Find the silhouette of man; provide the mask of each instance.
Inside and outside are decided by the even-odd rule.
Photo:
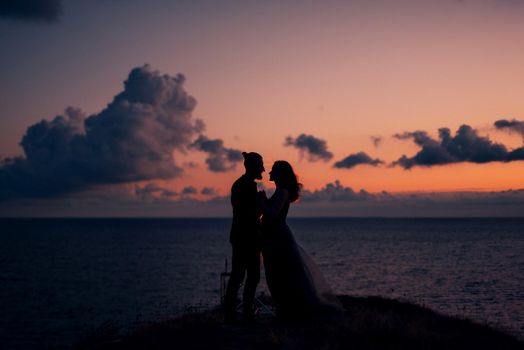
[[[263,164],[262,156],[254,152],[243,152],[245,173],[233,183],[231,191],[231,202],[233,209],[233,217],[230,235],[230,242],[232,246],[232,266],[231,275],[227,287],[225,299],[225,311],[226,321],[230,322],[236,320],[236,301],[238,292],[247,272],[247,276],[243,291],[243,319],[248,321],[253,319],[253,304],[257,285],[260,279],[260,251],[258,235],[262,210],[257,199],[258,193],[255,179],[262,180],[262,174],[265,170]]]

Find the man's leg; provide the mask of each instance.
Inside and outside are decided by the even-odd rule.
[[[227,320],[234,320],[236,316],[236,303],[237,299],[238,291],[244,279],[246,268],[246,262],[244,248],[234,245],[232,247],[232,265],[231,274],[228,282],[227,287],[224,303],[225,303],[225,312]]]
[[[250,320],[253,316],[253,305],[257,286],[260,280],[260,252],[258,247],[251,247],[246,258],[247,262],[247,277],[243,292],[243,310],[244,318]]]

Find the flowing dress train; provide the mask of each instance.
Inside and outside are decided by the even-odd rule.
[[[328,318],[337,318],[343,316],[343,308],[315,263],[296,241],[292,232],[286,222],[287,215],[290,203],[286,193],[277,193],[286,190],[278,189],[268,201],[268,210],[265,214],[263,221],[262,240],[262,252],[267,284],[273,300],[279,318],[288,320]]]

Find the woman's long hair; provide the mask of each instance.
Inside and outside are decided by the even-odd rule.
[[[273,169],[277,174],[280,184],[289,192],[290,196],[290,201],[294,202],[299,199],[300,193],[302,186],[298,181],[296,174],[294,172],[292,167],[287,161],[279,160],[274,163]]]

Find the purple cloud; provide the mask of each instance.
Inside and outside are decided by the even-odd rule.
[[[99,184],[170,178],[176,177],[183,171],[175,162],[171,153],[175,150],[185,151],[195,135],[199,134],[204,128],[203,121],[191,117],[197,101],[184,90],[184,75],[169,76],[153,70],[146,65],[132,69],[124,85],[124,90],[113,98],[104,110],[87,118],[79,109],[69,108],[63,114],[50,121],[43,120],[29,127],[21,142],[25,156],[3,159],[0,163],[0,199],[20,197],[32,197],[53,196]]]
[[[358,165],[365,164],[375,166],[379,165],[385,162],[377,158],[376,160],[372,158],[364,152],[357,152],[359,153],[352,154],[334,164],[334,168],[341,168],[350,169]]]
[[[476,130],[467,125],[461,125],[454,136],[451,135],[450,129],[446,128],[439,129],[439,139],[433,139],[424,131],[406,132],[402,134],[396,134],[394,137],[401,140],[412,140],[422,149],[412,157],[404,155],[392,164],[408,169],[417,166],[428,166],[441,165],[461,162],[484,163],[496,161],[507,162],[518,160],[524,160],[524,148],[519,148],[509,152],[504,145],[493,142],[487,137],[479,136]]]
[[[307,154],[308,160],[314,162],[320,160],[325,161],[329,161],[333,157],[332,153],[328,151],[326,141],[322,139],[316,137],[312,135],[302,134],[295,138],[289,136],[285,139],[284,146],[288,146],[296,148],[300,151],[301,155]]]
[[[241,151],[234,149],[225,147],[222,139],[210,139],[204,135],[200,135],[188,148],[198,150],[208,154],[206,161],[209,170],[215,172],[226,172],[235,168],[237,163],[243,160]]]

